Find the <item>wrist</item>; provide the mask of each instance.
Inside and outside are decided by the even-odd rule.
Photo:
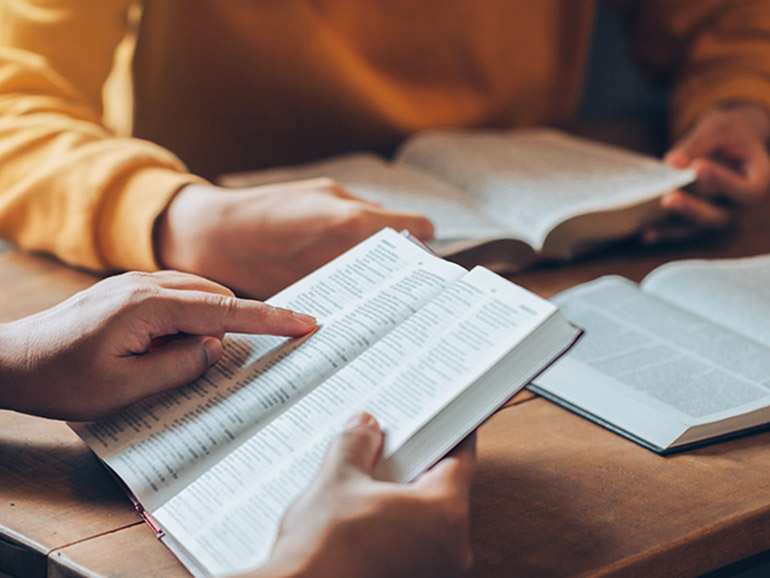
[[[199,244],[202,239],[204,243],[209,220],[215,217],[216,206],[211,202],[212,186],[192,184],[183,187],[174,197],[158,219],[154,232],[154,243],[156,259],[160,268],[200,273],[200,255]]]
[[[24,344],[19,342],[18,322],[0,323],[0,409],[6,409],[18,411],[25,411],[24,392],[28,389],[27,378],[23,369],[25,365],[23,357]]]
[[[766,144],[770,142],[770,111],[763,105],[751,102],[732,102],[722,105],[720,108],[725,111],[738,115],[742,120],[759,138],[762,142]]]

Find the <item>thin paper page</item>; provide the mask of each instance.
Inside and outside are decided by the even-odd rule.
[[[508,233],[527,242],[534,248],[540,248],[547,234],[554,226],[572,216],[609,208],[620,208],[653,198],[692,181],[694,177],[692,171],[674,169],[653,158],[545,129],[489,132],[434,131],[422,133],[409,140],[400,153],[398,162],[407,164],[443,180],[464,191],[483,207],[486,215],[507,229]]]
[[[424,309],[382,340],[373,351],[369,351],[339,377],[352,382],[359,379],[380,380],[377,372],[380,358],[398,359],[399,353],[424,343],[419,353],[409,361],[399,361],[400,371],[372,391],[363,408],[382,420],[387,433],[384,458],[390,457],[425,423],[434,416],[508,352],[522,342],[538,324],[555,311],[555,307],[485,269],[477,268],[430,303]]]
[[[358,153],[309,164],[235,175],[225,182],[242,186],[254,186],[323,177],[331,178],[361,198],[380,204],[392,210],[423,214],[431,220],[434,226],[434,239],[440,241],[473,238],[485,238],[503,235],[505,230],[494,221],[485,216],[477,201],[443,181],[404,165],[400,166],[389,163],[372,154]]]
[[[272,418],[358,355],[418,309],[451,282],[464,274],[462,268],[434,257],[391,230],[374,237],[355,250],[275,297],[271,302],[317,315],[322,325],[315,334],[283,345],[247,367],[234,371],[231,365],[217,366],[191,385],[138,404],[119,414],[98,422],[81,425],[78,429],[97,454],[115,470],[150,512],[205,471]],[[248,355],[247,347],[238,341],[236,360]]]
[[[232,572],[259,563],[269,552],[282,512],[313,477],[328,443],[354,411],[367,410],[378,418],[386,433],[386,456],[392,453],[426,420],[436,413],[521,340],[555,307],[487,271],[478,269],[457,282],[363,354],[299,401],[291,410],[276,419],[182,493],[170,500],[156,515],[159,522],[194,552],[200,552],[202,564],[220,573]],[[241,498],[225,503],[218,495],[218,487],[232,488]],[[204,527],[199,523],[202,518],[209,521]],[[243,542],[242,536],[249,536],[248,544]]]
[[[648,293],[657,295],[685,310],[695,313],[764,345],[770,348],[770,254],[742,259],[685,261],[665,265],[657,269],[643,281],[642,288]]]
[[[712,325],[705,320],[648,295],[626,280],[611,276],[559,295],[554,300],[568,318],[586,330],[584,337],[565,358],[536,380],[536,384],[593,413],[632,432],[644,430],[642,436],[658,442],[657,423],[695,424],[750,410],[765,404],[770,396],[770,360],[764,348],[734,333]],[[580,379],[587,374],[580,366],[588,367],[592,376],[604,375],[607,379]],[[627,401],[622,404],[618,403],[619,396]]]

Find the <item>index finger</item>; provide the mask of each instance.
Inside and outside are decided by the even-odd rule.
[[[315,329],[317,325],[313,317],[273,306],[257,301],[230,296],[197,291],[166,290],[149,300],[146,306],[148,315],[143,322],[152,324],[154,335],[163,335],[181,332],[193,335],[221,335],[228,332],[275,335],[293,337],[304,335]]]

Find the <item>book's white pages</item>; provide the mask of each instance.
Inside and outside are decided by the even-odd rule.
[[[769,347],[770,343],[770,254],[744,258],[715,260],[692,260],[670,263],[657,268],[642,281],[641,286],[646,293],[656,295],[680,308],[704,317],[715,323]]]
[[[651,157],[549,129],[520,129],[503,131],[442,130],[421,132],[406,140],[392,163],[370,153],[356,153],[302,165],[224,176],[221,181],[228,186],[255,186],[328,176],[361,197],[395,210],[425,214],[434,224],[435,234],[430,246],[442,255],[452,255],[488,244],[487,252],[474,255],[475,260],[501,270],[513,270],[534,262],[536,252],[547,258],[570,258],[583,246],[636,234],[640,224],[664,214],[656,201],[662,194],[692,182],[694,171],[675,169]]]
[[[426,215],[431,219],[435,229],[435,239],[432,245],[463,239],[482,239],[508,235],[508,228],[486,214],[484,207],[475,199],[440,178],[420,171],[404,163],[391,163],[375,154],[367,153],[352,153],[298,166],[282,167],[224,177],[222,182],[230,186],[257,186],[316,178],[330,178],[362,198],[382,205],[393,210]]]
[[[484,215],[495,222],[511,236],[524,241],[537,251],[541,251],[548,236],[559,224],[577,216],[637,205],[692,182],[694,171],[677,169],[651,157],[550,129],[537,128],[508,131],[430,131],[419,133],[407,141],[398,154],[397,161],[445,181],[460,190],[482,209]]]
[[[311,480],[328,445],[353,412],[368,411],[379,420],[386,434],[384,458],[378,473],[385,479],[406,482],[440,458],[501,404],[573,343],[578,332],[564,320],[555,306],[480,267],[469,272],[432,255],[392,230],[385,230],[274,297],[269,303],[317,316],[321,327],[313,334],[296,340],[240,335],[227,337],[224,360],[191,385],[148,399],[111,418],[74,428],[94,451],[123,480],[165,535],[164,540],[196,575],[216,576],[245,571],[268,557],[283,512]]]
[[[770,422],[770,354],[767,328],[770,323],[770,297],[766,289],[770,276],[770,259],[764,258],[717,262],[686,262],[667,265],[649,275],[640,288],[626,279],[607,277],[565,292],[553,299],[570,319],[586,329],[586,337],[568,355],[537,379],[533,389],[659,452],[738,432]]]

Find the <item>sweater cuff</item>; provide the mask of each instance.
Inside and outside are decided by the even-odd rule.
[[[145,168],[129,175],[119,183],[114,183],[115,190],[121,190],[120,194],[108,196],[98,218],[99,222],[96,244],[101,254],[101,259],[108,270],[136,270],[151,271],[159,269],[154,244],[154,229],[156,221],[177,193],[186,185],[208,182],[194,175],[158,167],[160,168]]]

